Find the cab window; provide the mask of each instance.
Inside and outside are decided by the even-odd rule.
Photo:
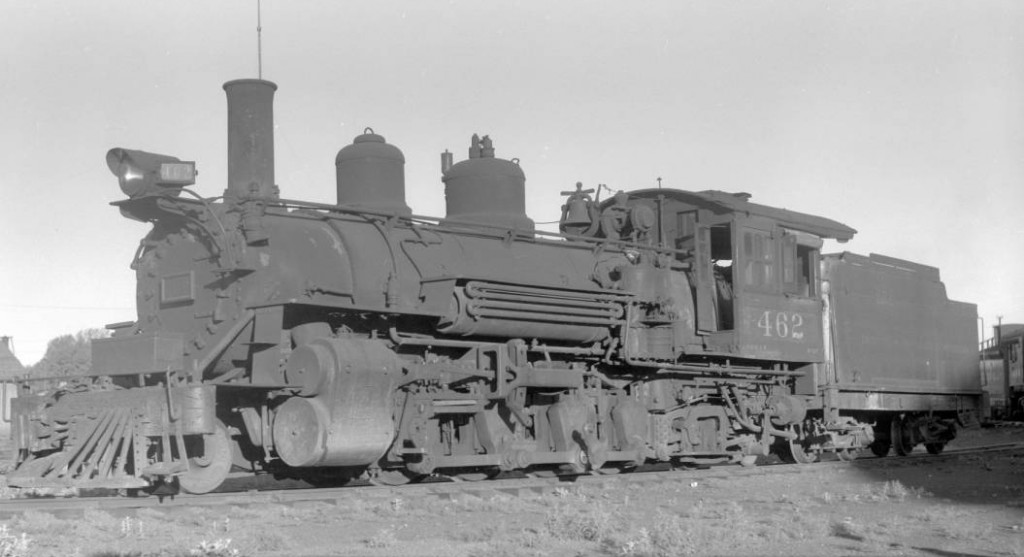
[[[745,289],[763,292],[773,292],[777,291],[776,280],[777,267],[776,256],[771,233],[758,230],[748,229],[743,232],[742,250],[743,258],[742,280]]]
[[[782,258],[781,265],[783,293],[805,297],[814,297],[817,293],[817,269],[819,262],[819,251],[821,244],[820,238],[803,233],[786,231],[783,235],[781,250]]]

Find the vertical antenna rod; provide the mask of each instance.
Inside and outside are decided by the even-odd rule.
[[[257,0],[257,10],[258,20],[257,24],[258,44],[258,78],[262,80],[262,45],[261,36],[262,32],[261,21],[261,0]]]

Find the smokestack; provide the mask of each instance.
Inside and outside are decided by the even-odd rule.
[[[274,181],[273,106],[273,95],[277,88],[273,82],[257,79],[241,79],[227,82],[223,86],[227,96],[228,108],[228,187],[224,194],[226,198],[250,198],[277,199],[279,193]]]

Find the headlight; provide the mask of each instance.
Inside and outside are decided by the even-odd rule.
[[[181,187],[194,184],[196,175],[195,162],[185,161],[170,156],[120,148],[113,148],[106,155],[107,165],[113,174],[118,177],[120,187],[125,194],[132,198],[149,195],[179,195]]]

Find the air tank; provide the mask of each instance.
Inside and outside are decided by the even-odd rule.
[[[405,157],[398,148],[387,143],[383,136],[375,134],[371,128],[366,128],[363,134],[354,138],[353,143],[341,149],[336,156],[337,196],[337,204],[375,211],[391,212],[403,215],[411,215],[411,211],[405,200],[404,167]]]
[[[469,159],[457,163],[443,171],[442,179],[445,184],[446,204],[446,221],[468,222],[506,227],[531,232],[535,229],[534,222],[525,213],[525,175],[517,162],[496,158],[491,140],[487,135],[481,138],[474,133],[469,151]]]

